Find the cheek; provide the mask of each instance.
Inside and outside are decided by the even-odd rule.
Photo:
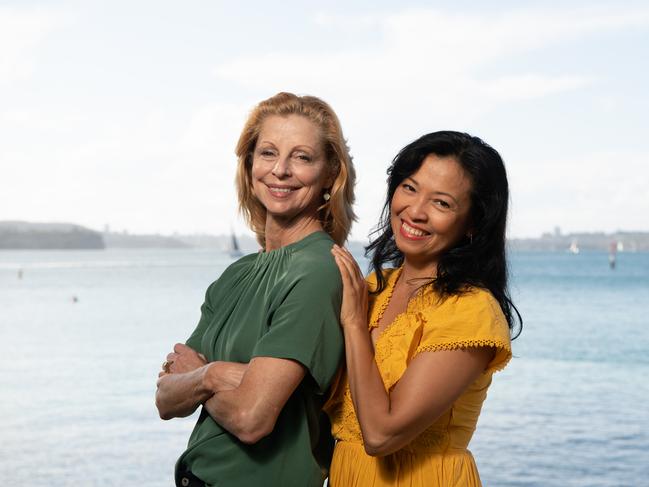
[[[261,180],[263,177],[263,173],[258,166],[253,165],[249,174],[249,180],[250,188],[254,194],[258,197],[260,196],[260,192]]]
[[[253,183],[257,179],[263,176],[263,169],[261,165],[253,160],[253,161],[250,172]]]
[[[403,199],[399,193],[398,189],[394,194],[390,202],[390,208],[391,216],[394,217],[398,216],[403,209],[404,205],[403,203]]]
[[[312,189],[323,188],[327,185],[327,176],[325,171],[314,168],[306,168],[302,171],[294,171],[294,177],[298,180],[304,185]]]
[[[399,232],[399,228],[401,224],[398,214],[398,213],[393,205],[390,212],[390,222],[393,233],[395,235]]]

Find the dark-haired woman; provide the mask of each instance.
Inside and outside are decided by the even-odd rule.
[[[508,295],[505,236],[509,184],[500,154],[477,137],[449,131],[427,134],[404,148],[397,156],[388,171],[388,195],[376,237],[369,246],[374,270],[367,283],[351,254],[337,246],[332,250],[342,275],[344,288],[341,321],[344,330],[347,373],[327,407],[337,441],[330,473],[330,487],[391,486],[480,486],[480,478],[472,455],[467,448],[494,372],[505,367],[511,356],[510,340],[521,320]]]

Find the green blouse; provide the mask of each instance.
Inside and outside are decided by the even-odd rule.
[[[207,290],[201,318],[187,345],[205,355],[209,361],[247,362],[258,356],[292,359],[303,364],[309,373],[282,409],[272,433],[255,444],[244,444],[218,424],[203,409],[189,440],[188,447],[177,462],[176,469],[188,469],[210,486],[323,486],[323,473],[311,450],[327,432],[318,428],[318,418],[326,391],[340,364],[344,345],[339,323],[342,288],[341,277],[330,251],[334,241],[324,232],[316,232],[297,242],[273,251],[248,255],[229,266]]]

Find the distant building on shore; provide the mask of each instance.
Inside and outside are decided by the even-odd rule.
[[[514,250],[563,251],[575,253],[575,248],[579,251],[588,250],[609,251],[613,242],[618,251],[632,252],[639,251],[649,251],[649,232],[626,232],[620,231],[608,234],[603,232],[562,234],[557,226],[553,233],[545,233],[539,238],[529,238],[523,239],[515,238],[508,241],[510,248]]]

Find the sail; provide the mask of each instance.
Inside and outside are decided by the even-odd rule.
[[[232,230],[231,235],[231,242],[230,246],[229,253],[231,257],[236,258],[241,257],[243,254],[238,243],[235,233]]]
[[[240,246],[239,248],[238,242],[234,233],[232,233],[231,236],[231,250],[234,251],[240,251]]]

